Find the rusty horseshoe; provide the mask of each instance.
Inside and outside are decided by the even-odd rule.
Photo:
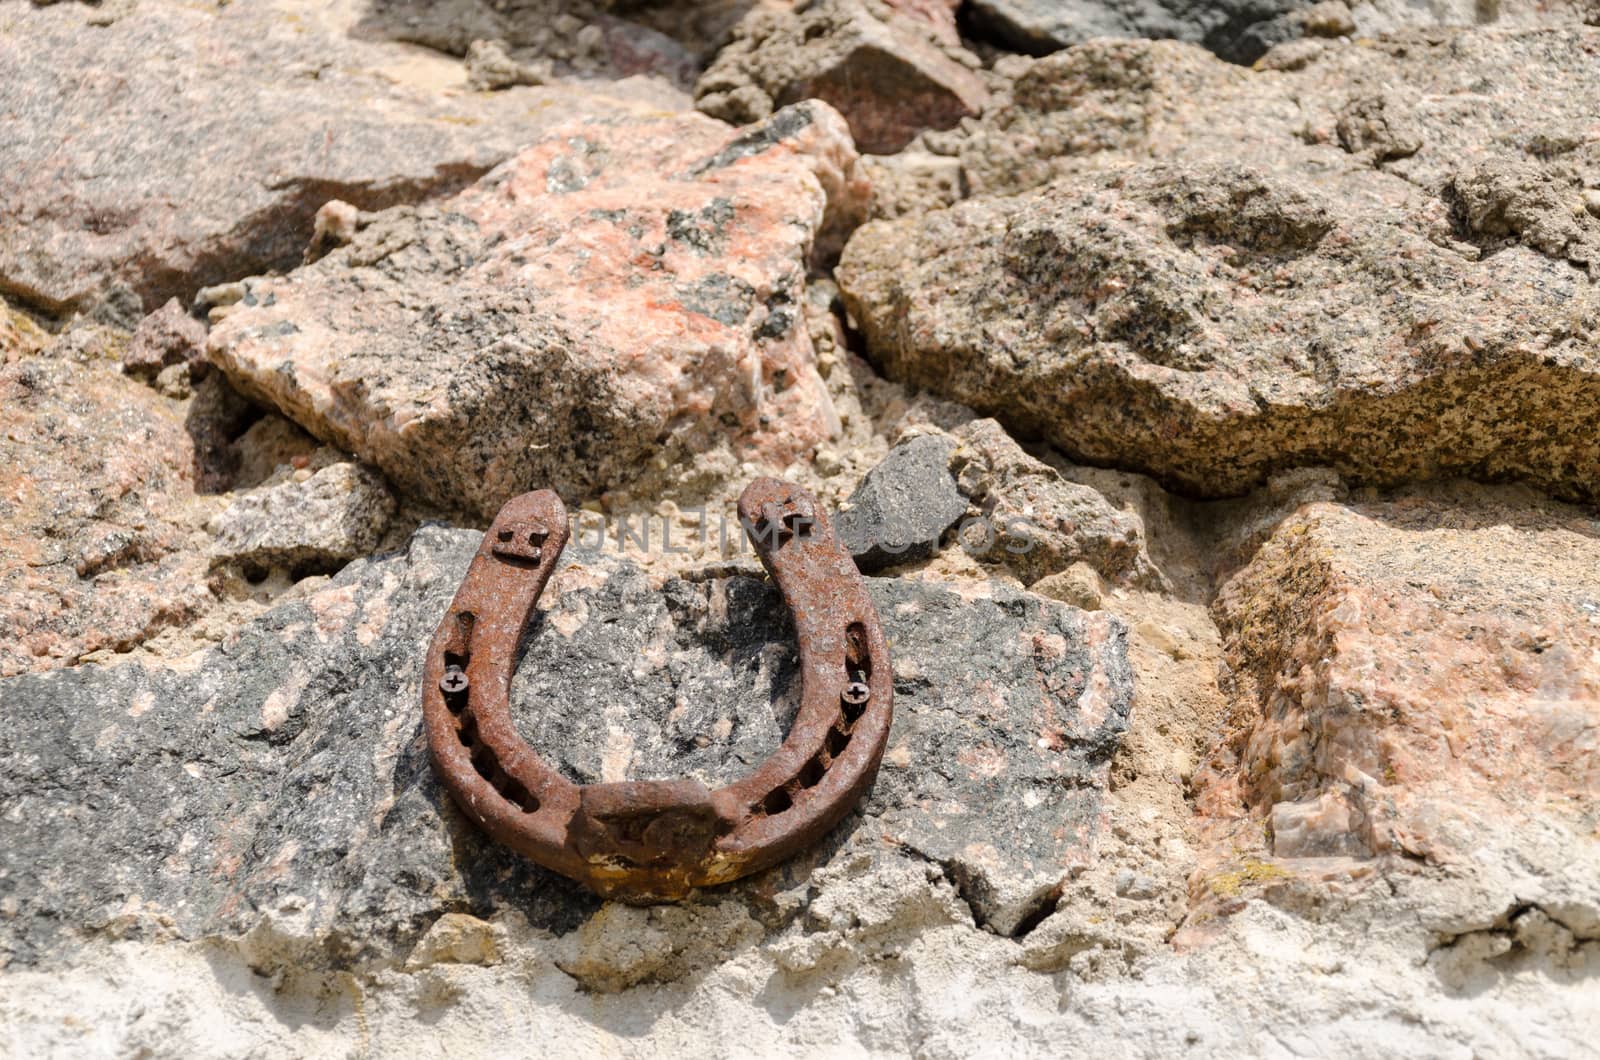
[[[493,838],[543,866],[582,882],[603,896],[634,902],[677,900],[696,887],[720,884],[774,865],[818,840],[852,808],[874,781],[891,724],[893,675],[886,641],[862,578],[812,497],[798,486],[764,477],[746,487],[737,507],[748,536],[789,607],[799,647],[802,699],[795,721],[780,748],[749,775],[714,792],[695,779],[574,784],[544,762],[519,736],[510,713],[510,690],[519,642],[569,536],[566,510],[555,493],[545,490],[514,497],[497,514],[431,643],[424,672],[423,713],[434,769],[458,807]]]

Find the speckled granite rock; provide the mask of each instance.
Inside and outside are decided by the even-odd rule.
[[[425,645],[477,544],[474,532],[423,529],[403,555],[353,564],[317,593],[263,615],[230,641],[174,668],[91,667],[0,681],[0,752],[11,765],[0,779],[10,835],[0,854],[0,941],[12,964],[52,960],[85,936],[191,938],[244,932],[269,912],[303,925],[307,961],[377,958],[413,941],[440,913],[518,910],[532,923],[566,931],[596,906],[575,888],[492,847],[445,804],[425,758],[416,686]],[[930,863],[957,883],[979,920],[1004,933],[1046,910],[1070,866],[1092,857],[1100,794],[1132,702],[1121,624],[997,586],[965,597],[934,584],[888,581],[871,586],[896,652],[896,719],[884,768],[863,812],[808,857],[727,892],[769,906],[761,895],[802,886],[808,863],[843,844],[875,861]],[[565,567],[517,678],[512,707],[529,742],[577,779],[741,772],[776,747],[798,701],[790,632],[775,590],[754,578],[673,583],[653,592],[638,569],[609,559],[597,567]]]
[[[932,139],[941,153],[957,162],[960,171],[953,183],[972,197],[1023,191],[1100,162],[1160,157],[1179,151],[1186,158],[1202,158],[1282,131],[1286,149],[1295,143],[1287,134],[1296,112],[1280,106],[1259,80],[1194,46],[1166,41],[1095,40],[1030,62],[1015,60],[1010,92],[973,124]]]
[[[1402,856],[1460,868],[1495,846],[1537,843],[1540,833],[1568,829],[1573,843],[1596,846],[1593,830],[1600,809],[1600,523],[1588,512],[1545,502],[1527,490],[1482,488],[1445,497],[1424,493],[1368,504],[1311,503],[1283,523],[1245,568],[1227,583],[1215,606],[1238,696],[1249,708],[1206,784],[1200,805],[1216,815],[1248,813],[1269,822],[1273,854],[1286,858]]]
[[[616,108],[564,89],[519,90],[490,97],[449,93],[404,82],[418,58],[410,49],[349,39],[330,12],[291,13],[254,3],[221,7],[143,0],[105,25],[96,6],[7,4],[0,18],[0,108],[8,124],[0,153],[0,287],[50,311],[101,307],[130,321],[174,295],[187,299],[198,287],[298,261],[311,233],[313,214],[326,199],[339,198],[369,209],[450,192],[469,182],[576,110],[607,114]]]
[[[932,863],[954,881],[980,923],[1007,935],[1049,909],[1068,870],[1092,860],[1099,792],[1132,707],[1122,624],[1108,615],[1089,615],[991,582],[958,592],[929,583],[888,579],[868,582],[894,651],[897,714],[880,777],[861,818],[848,823],[849,849],[879,860],[888,849]],[[548,632],[530,647],[513,685],[513,709],[525,738],[574,782],[692,775],[711,785],[726,783],[752,768],[778,747],[799,703],[792,642],[782,601],[768,584],[744,577],[712,583],[673,581],[658,593],[634,567],[605,576],[576,566],[565,573],[545,623]],[[798,881],[805,871],[793,864],[778,875]]]
[[[491,516],[509,496],[540,486],[580,499],[638,476],[653,457],[659,464],[730,438],[744,458],[783,466],[827,436],[832,417],[799,306],[808,258],[826,228],[859,206],[867,190],[854,171],[856,155],[840,117],[822,103],[789,107],[742,134],[697,113],[576,121],[538,140],[470,189],[436,207],[400,208],[368,217],[351,243],[284,277],[250,280],[250,294],[211,331],[210,356],[241,386],[312,432],[376,466],[411,495]]]
[[[190,511],[194,501],[195,451],[178,406],[117,371],[106,350],[85,364],[40,354],[0,362],[0,406],[4,409],[0,440],[0,676],[75,663],[83,655],[103,649],[126,650],[165,628],[190,620],[212,602],[203,556],[189,545],[203,518]]]
[[[965,514],[968,506],[947,466],[956,442],[941,435],[923,435],[898,444],[861,481],[833,521],[840,540],[864,572],[894,564],[919,560],[932,555],[938,548],[942,534]]]
[[[1600,496],[1600,438],[1588,429],[1587,412],[1600,396],[1600,288],[1570,263],[1519,243],[1487,256],[1453,239],[1442,202],[1371,170],[1324,172],[1317,180],[1235,164],[1146,165],[1061,180],[1017,197],[974,199],[924,217],[869,223],[854,236],[838,269],[841,291],[876,360],[888,373],[1007,419],[1007,426],[1051,441],[1075,460],[1147,471],[1188,493],[1214,496],[1242,493],[1282,467],[1324,463],[1357,482],[1388,484],[1443,474],[1523,478],[1572,497]]]
[[[953,41],[954,13],[948,9],[906,12],[865,0],[823,0],[791,9],[757,7],[735,30],[732,38],[695,85],[696,105],[708,114],[740,124],[765,118],[776,108],[805,98],[820,98],[843,114],[861,151],[882,154],[897,152],[923,129],[945,129],[981,110],[989,95],[976,58]]]
[[[357,464],[342,462],[322,467],[302,480],[295,478],[238,494],[230,506],[211,521],[207,529],[214,537],[211,548],[213,558],[252,567],[286,567],[299,571],[336,569],[351,560],[368,554],[376,547],[394,515],[397,503],[380,476]]]
[[[1527,478],[1574,498],[1594,495],[1597,462],[1591,434],[1576,428],[1592,399],[1597,295],[1591,266],[1600,220],[1585,205],[1600,179],[1589,101],[1600,88],[1600,30],[1564,23],[1533,28],[1409,33],[1364,48],[1321,43],[1292,68],[1247,73],[1178,42],[1096,41],[1018,66],[1010,97],[971,125],[927,139],[961,166],[957,185],[975,198],[946,212],[886,207],[903,219],[860,229],[843,261],[838,280],[877,362],[892,373],[973,405],[1085,462],[1151,471],[1189,494],[1240,494],[1282,467],[1328,464],[1360,483],[1453,474]]]
[[[960,444],[950,454],[949,466],[961,491],[977,508],[992,539],[986,548],[977,548],[978,542],[963,542],[983,559],[1004,564],[1029,585],[1083,561],[1112,581],[1157,586],[1162,580],[1146,550],[1144,528],[1137,514],[1116,509],[1094,488],[1065,480],[1057,470],[1027,454],[992,418],[961,425],[954,433]]]

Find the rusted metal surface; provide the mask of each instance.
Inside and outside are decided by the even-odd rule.
[[[520,739],[511,717],[509,696],[519,641],[568,538],[568,520],[561,500],[550,490],[524,494],[507,503],[497,515],[430,646],[423,685],[424,716],[434,768],[460,808],[494,838],[546,867],[583,882],[602,895],[637,902],[675,900],[697,887],[724,883],[778,863],[819,839],[852,808],[874,781],[892,718],[892,667],[876,612],[850,555],[838,544],[826,514],[807,492],[791,484],[763,477],[746,488],[737,507],[756,552],[790,607],[799,648],[803,700],[782,746],[752,773],[715,791],[692,779],[575,785],[546,764]]]

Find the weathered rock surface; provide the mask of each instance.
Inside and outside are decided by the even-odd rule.
[[[1598,297],[1591,275],[1597,224],[1584,195],[1600,178],[1585,100],[1597,91],[1596,30],[1563,24],[1533,29],[1413,34],[1371,47],[1322,46],[1295,69],[1248,74],[1175,42],[1094,41],[1025,65],[1007,102],[930,145],[960,162],[960,186],[975,197],[1030,192],[1015,199],[977,198],[948,210],[865,226],[841,262],[840,286],[877,362],[891,373],[975,406],[1083,461],[1152,472],[1188,493],[1239,494],[1282,467],[1328,464],[1358,482],[1390,483],[1445,474],[1526,478],[1570,497],[1594,495],[1597,464],[1589,433],[1577,430],[1592,384]],[[1467,107],[1460,86],[1476,86]]]
[[[0,781],[11,836],[0,855],[1,938],[11,964],[57,960],[67,943],[96,935],[193,938],[244,932],[270,914],[301,925],[304,960],[368,960],[410,945],[441,913],[519,911],[532,923],[560,931],[575,927],[596,905],[564,882],[492,847],[447,806],[432,777],[420,731],[417,683],[425,646],[477,543],[474,532],[423,529],[403,555],[355,563],[308,599],[281,606],[180,668],[90,667],[0,682],[0,747],[11,766]],[[871,863],[932,864],[956,883],[978,920],[1005,934],[1046,908],[1071,866],[1091,856],[1108,764],[1129,718],[1131,686],[1120,623],[997,586],[964,596],[930,583],[880,581],[871,588],[896,650],[896,719],[882,774],[862,811],[810,859],[863,856]],[[752,578],[672,583],[654,592],[636,568],[610,560],[598,567],[566,567],[516,680],[513,710],[529,742],[576,779],[741,773],[776,747],[799,699],[790,632],[775,588]],[[807,859],[723,894],[754,896],[802,885]]]
[[[1027,454],[993,419],[974,420],[954,431],[960,446],[951,451],[949,466],[963,495],[970,499],[982,517],[985,540],[962,542],[982,558],[1004,564],[1029,585],[1082,561],[1106,577],[1122,583],[1157,585],[1161,579],[1144,546],[1144,527],[1136,514],[1116,509],[1094,488],[1065,480],[1057,470]]]
[[[1572,497],[1600,494],[1600,440],[1585,427],[1585,410],[1600,398],[1600,290],[1568,262],[1519,244],[1486,256],[1452,242],[1442,208],[1397,179],[1334,171],[1314,183],[1236,164],[1147,165],[1062,180],[1020,197],[971,200],[926,217],[868,224],[852,239],[839,268],[840,287],[875,359],[890,373],[1006,419],[1014,429],[1048,439],[1076,460],[1150,472],[1186,492],[1211,496],[1241,493],[1283,467],[1326,463],[1356,482],[1386,484],[1445,474],[1523,478]]]
[[[380,476],[356,464],[339,461],[314,471],[305,468],[286,481],[239,493],[230,506],[211,521],[207,528],[214,538],[211,547],[213,558],[252,567],[285,567],[300,571],[336,569],[349,561],[369,554],[379,543],[396,511],[396,502]]]
[[[839,539],[863,571],[877,570],[885,566],[928,558],[938,549],[942,534],[965,514],[968,506],[947,466],[956,442],[941,435],[923,435],[900,443],[862,479],[834,520]]]
[[[795,105],[741,135],[702,115],[645,114],[569,124],[544,136],[470,189],[436,207],[401,208],[367,217],[351,243],[286,276],[249,281],[250,294],[211,331],[210,355],[242,387],[314,433],[376,466],[413,497],[491,515],[509,496],[543,486],[580,499],[638,476],[652,458],[661,465],[730,437],[742,456],[781,467],[826,437],[833,422],[800,309],[807,261],[829,228],[865,200],[848,134],[836,112],[815,102]]]
[[[695,85],[696,103],[706,113],[739,124],[765,119],[776,108],[807,98],[820,98],[841,111],[860,150],[880,154],[897,152],[923,129],[945,129],[981,110],[989,95],[977,59],[954,42],[954,12],[940,4],[927,11],[903,11],[868,0],[822,0],[791,9],[757,7],[734,31],[733,38]]]
[[[0,107],[9,127],[0,154],[0,290],[51,312],[96,308],[130,321],[175,295],[187,299],[199,287],[298,261],[311,233],[313,213],[330,197],[372,209],[456,191],[579,108],[591,113],[612,112],[602,101],[562,89],[519,90],[486,98],[404,83],[413,52],[400,46],[355,41],[322,22],[333,14],[275,12],[266,5],[239,4],[217,7],[144,0],[107,22],[95,6],[8,4],[0,18]]]
[[[67,113],[53,157],[75,167],[66,194],[121,169],[120,143],[150,172],[113,179],[197,216],[158,259],[257,238],[212,208],[218,188],[291,209],[277,278],[223,279],[140,320],[148,254],[74,303],[0,312],[0,637],[0,929],[0,1052],[79,1055],[539,1055],[781,1055],[1588,1056],[1600,1034],[1600,683],[1594,514],[1521,487],[1370,485],[1456,473],[1527,478],[1591,500],[1600,160],[1594,115],[1600,38],[1555,12],[1536,30],[1504,28],[1523,0],[1481,7],[1501,28],[1368,38],[1378,20],[1459,19],[1463,4],[1227,8],[1219,39],[1302,31],[1247,71],[1189,43],[1099,39],[1034,60],[956,35],[953,0],[645,4],[632,0],[270,0],[224,9],[119,1],[39,11],[0,1],[0,38],[117,59],[158,25],[193,33],[194,64],[174,70],[190,39],[151,43],[153,76],[127,61],[135,102]],[[666,907],[608,906],[483,842],[434,785],[416,724],[420,654],[477,538],[434,526],[325,578],[352,554],[394,545],[437,500],[484,515],[510,491],[563,482],[583,529],[547,598],[513,691],[518,727],[570,778],[733,777],[778,745],[798,698],[788,620],[747,554],[699,540],[734,484],[794,458],[783,474],[868,516],[941,513],[913,537],[947,547],[872,587],[895,652],[898,717],[875,790],[826,840],[770,873]],[[649,70],[685,82],[721,34],[749,14],[725,61],[768,108],[804,58],[820,59],[850,116],[919,131],[904,152],[855,160],[838,115],[814,103],[736,136],[655,80],[643,107],[506,86]],[[338,186],[273,182],[347,156],[338,121],[398,122],[394,150],[434,151],[422,113],[446,104],[498,144],[506,109],[560,97],[569,113],[529,115],[531,151],[464,192],[476,170],[407,179],[409,208],[376,211]],[[861,25],[917,34],[895,57],[940,91],[947,58],[991,93],[982,113],[938,131],[928,99],[888,92]],[[883,220],[846,261],[845,292],[879,364],[998,418],[872,372],[825,272],[864,203]],[[393,500],[351,455],[312,439],[289,416],[409,471],[400,525],[375,540]],[[207,316],[237,376],[287,415],[251,407],[197,350]],[[31,55],[0,101],[73,99]],[[38,228],[49,247],[61,223],[107,227],[70,202]],[[210,144],[160,158],[170,123]],[[1030,529],[980,550],[972,539],[1015,518]],[[5,106],[27,148],[39,110]],[[203,162],[197,197],[168,180]]]
[[[191,619],[212,602],[203,555],[190,543],[202,520],[189,511],[194,501],[195,450],[177,407],[117,370],[104,350],[98,359],[80,363],[47,354],[0,361],[0,405],[5,411],[0,436],[0,676],[70,664],[99,649],[125,651],[162,629]]]
[[[1239,699],[1250,707],[1202,804],[1219,815],[1248,810],[1270,822],[1272,850],[1279,858],[1398,855],[1437,864],[1468,864],[1486,848],[1515,846],[1551,829],[1571,829],[1571,843],[1597,848],[1593,828],[1600,805],[1600,528],[1591,513],[1545,502],[1527,490],[1485,489],[1465,501],[1421,494],[1368,504],[1312,503],[1284,522],[1222,592],[1216,608]]]

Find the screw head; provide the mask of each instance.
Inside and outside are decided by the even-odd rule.
[[[857,680],[849,682],[842,693],[841,697],[847,704],[858,705],[866,702],[870,696],[870,688],[866,682]]]
[[[447,694],[454,694],[466,691],[469,686],[469,681],[465,673],[459,667],[451,666],[446,672],[439,682],[440,689]]]

